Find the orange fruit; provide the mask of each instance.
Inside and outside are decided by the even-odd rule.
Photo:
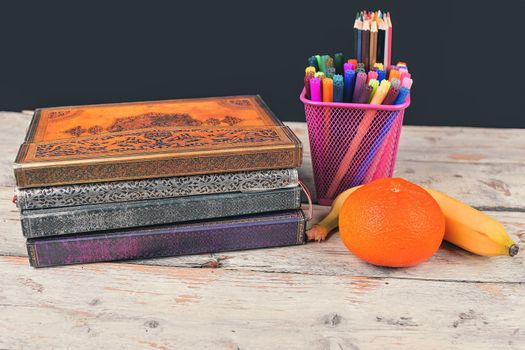
[[[374,181],[358,189],[347,198],[341,209],[339,217],[339,227],[341,238],[348,249],[356,256],[374,265],[393,267],[403,267],[415,265],[430,258],[439,247],[443,239],[445,230],[445,218],[437,202],[421,187],[400,178],[388,178]]]

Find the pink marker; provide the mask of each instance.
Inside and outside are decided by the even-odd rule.
[[[348,70],[354,70],[355,68],[353,64],[354,63],[346,62],[348,63],[344,63],[344,71],[346,72]]]
[[[377,71],[370,71],[368,72],[367,81],[365,82],[369,83],[371,79],[376,79],[376,80],[378,79],[378,75]]]
[[[402,82],[402,86],[408,88],[406,89],[410,89],[412,85],[413,81],[411,78],[405,77],[405,78]]]
[[[404,70],[400,70],[400,74],[399,79],[401,82],[402,83],[405,77],[406,78],[411,78],[411,74],[408,71]]]
[[[315,102],[321,102],[322,100],[321,87],[321,80],[318,78],[311,78],[310,81],[310,90],[311,100]]]

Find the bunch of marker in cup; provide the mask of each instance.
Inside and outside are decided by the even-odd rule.
[[[316,102],[332,102],[362,104],[391,105],[403,104],[408,96],[413,82],[406,63],[400,62],[385,69],[382,63],[375,63],[367,73],[364,63],[360,63],[355,59],[350,59],[344,62],[342,53],[336,53],[335,59],[328,55],[319,55],[311,56],[308,60],[308,66],[305,71],[304,84],[306,98]]]

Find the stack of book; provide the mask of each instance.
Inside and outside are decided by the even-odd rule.
[[[300,244],[304,243],[305,218],[300,208],[300,190],[297,171],[302,159],[302,145],[293,132],[276,118],[258,95],[116,104],[41,109],[36,111],[24,142],[21,146],[14,167],[17,189],[16,198],[31,265],[37,267],[116,260],[148,258]]]

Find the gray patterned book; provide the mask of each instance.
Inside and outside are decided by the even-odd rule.
[[[23,210],[21,214],[22,229],[24,236],[31,238],[90,232],[165,224],[260,213],[296,209],[300,208],[300,187],[253,193],[244,193],[240,192],[148,200],[118,203],[97,204],[72,207],[45,209]]]
[[[294,187],[298,186],[298,175],[296,169],[278,169],[270,170],[199,175],[113,182],[107,182],[35,188],[18,189],[16,193],[17,205],[21,210],[32,209],[57,208],[84,205],[133,201],[210,194],[238,192],[255,192]]]

